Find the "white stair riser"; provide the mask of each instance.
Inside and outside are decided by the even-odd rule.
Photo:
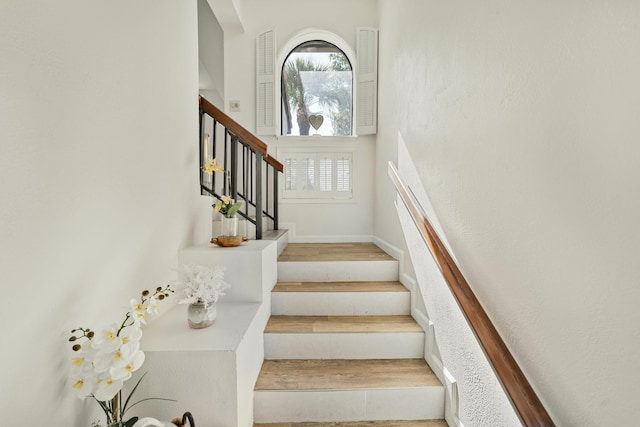
[[[410,314],[410,292],[272,292],[272,314],[277,315],[401,315]]]
[[[292,391],[256,391],[254,399],[254,414],[255,422],[291,422],[340,420],[344,421],[405,419],[403,420],[435,419],[444,418],[444,386],[422,387],[383,389],[364,389],[308,391],[304,390]]]
[[[329,262],[278,262],[278,281],[393,281],[398,280],[398,262],[394,260],[392,261],[351,261]]]
[[[385,333],[266,333],[264,337],[266,359],[382,359],[405,358],[422,358],[424,354],[424,333],[419,332]]]

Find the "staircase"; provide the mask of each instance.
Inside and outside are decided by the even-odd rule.
[[[272,315],[265,329],[265,359],[255,387],[254,400],[255,427],[334,426],[419,426],[438,427],[447,425],[444,421],[444,388],[424,360],[424,333],[410,315],[410,293],[398,281],[398,262],[371,243],[346,243],[342,244],[289,244],[278,260],[278,283],[272,292]]]

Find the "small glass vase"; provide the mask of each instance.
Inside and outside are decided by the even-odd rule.
[[[215,322],[217,312],[215,303],[206,304],[204,303],[192,303],[194,304],[189,304],[187,312],[187,318],[189,326],[194,329],[202,329],[210,326]]]
[[[222,236],[238,236],[238,218],[237,214],[232,217],[228,217],[224,215],[222,216],[221,233]]]

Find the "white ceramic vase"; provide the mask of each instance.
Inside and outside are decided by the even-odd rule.
[[[211,326],[215,320],[217,312],[215,303],[206,304],[204,303],[194,303],[188,305],[187,316],[189,326],[194,329],[202,329]]]

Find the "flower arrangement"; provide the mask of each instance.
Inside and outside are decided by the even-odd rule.
[[[102,329],[97,333],[90,329],[81,327],[72,330],[69,340],[72,344],[73,355],[72,360],[71,384],[80,399],[91,397],[98,403],[105,414],[107,426],[131,426],[136,421],[137,416],[125,422],[123,418],[129,408],[142,401],[129,405],[130,400],[144,375],[137,382],[127,398],[123,402],[122,389],[124,384],[142,365],[146,357],[140,349],[140,340],[142,336],[141,325],[146,323],[147,315],[157,313],[160,303],[174,291],[167,285],[163,287],[157,287],[153,293],[147,290],[142,291],[139,299],[130,299],[131,310],[126,313],[121,323],[114,323]],[[100,426],[98,422],[93,426]],[[170,399],[151,398],[162,400]]]
[[[234,217],[242,205],[241,201],[236,202],[230,196],[222,195],[219,200],[214,203],[213,205],[215,212],[218,212],[225,216],[230,218]],[[204,164],[202,168],[206,173],[211,174],[215,172],[224,172],[223,166],[217,163],[216,158],[212,158]],[[230,177],[228,172],[225,172],[227,181],[230,182]]]
[[[228,196],[222,195],[220,201],[216,201],[213,206],[215,211],[220,213],[230,218],[234,217],[237,212],[241,206],[242,202],[241,201],[234,203],[234,200]]]
[[[216,303],[221,295],[225,295],[223,291],[229,288],[231,285],[224,281],[224,268],[220,266],[210,267],[187,264],[182,267],[179,271],[187,278],[182,284],[184,285],[184,298],[178,303],[183,304],[189,304],[204,303],[207,307]]]
[[[218,172],[223,171],[223,165],[216,162],[216,158],[212,158],[205,163],[202,168],[205,172],[211,175],[215,172]]]

